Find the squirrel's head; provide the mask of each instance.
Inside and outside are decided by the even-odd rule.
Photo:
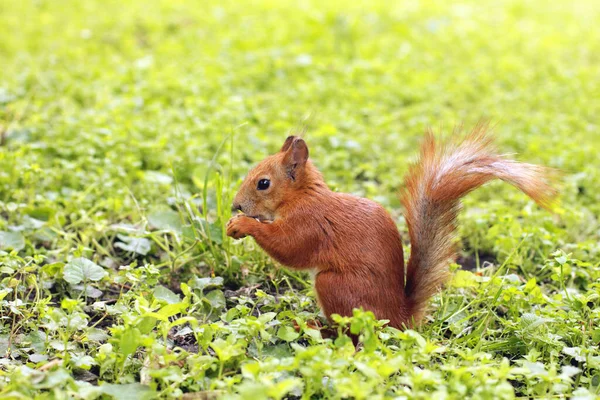
[[[308,148],[304,140],[296,136],[289,136],[285,141],[279,152],[266,158],[262,161],[248,173],[233,201],[232,212],[240,211],[250,217],[256,218],[262,221],[273,221],[277,215],[278,210],[284,203],[294,197],[294,192],[303,188],[313,168],[308,160],[309,154]]]

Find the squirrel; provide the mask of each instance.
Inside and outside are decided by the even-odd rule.
[[[251,236],[263,250],[284,266],[299,270],[315,270],[315,286],[318,304],[331,323],[331,315],[352,316],[354,307],[372,311],[378,319],[389,320],[388,325],[400,329],[418,325],[424,316],[429,300],[450,276],[448,266],[456,257],[455,233],[457,215],[461,207],[460,198],[493,179],[500,179],[518,188],[542,207],[548,209],[557,193],[550,184],[551,169],[531,164],[517,162],[497,153],[486,125],[479,125],[461,140],[451,140],[445,143],[437,143],[431,131],[427,132],[421,147],[419,160],[409,168],[400,197],[410,238],[410,255],[406,267],[400,234],[394,221],[384,207],[373,201],[348,194],[335,192],[328,188],[321,174],[309,159],[309,152],[306,142],[298,136],[288,136],[279,152],[266,158],[248,173],[233,201],[232,211],[240,213],[232,217],[227,224],[227,235],[235,239]]]

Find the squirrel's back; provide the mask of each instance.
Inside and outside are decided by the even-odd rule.
[[[403,264],[402,242],[396,225],[386,210],[378,203],[371,200],[344,193],[336,193],[327,189],[327,193],[320,196],[313,195],[305,199],[300,207],[311,211],[298,214],[296,225],[306,226],[306,229],[317,228],[316,233],[319,237],[319,244],[317,252],[319,260],[318,268],[322,270],[334,270],[350,274],[355,273],[364,276],[381,270],[382,265],[394,265],[399,272]],[[294,204],[290,206],[298,209],[298,204]],[[306,252],[314,252],[314,249],[307,249]]]

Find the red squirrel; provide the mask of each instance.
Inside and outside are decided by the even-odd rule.
[[[321,174],[309,159],[309,150],[304,140],[296,136],[289,136],[278,153],[268,157],[249,172],[234,199],[232,210],[243,212],[230,219],[227,225],[227,235],[235,239],[252,236],[263,250],[280,263],[293,269],[316,271],[315,286],[318,302],[328,319],[333,313],[350,317],[354,308],[370,309],[378,319],[389,320],[389,326],[401,329],[418,324],[423,317],[429,300],[449,277],[448,265],[456,258],[455,236],[457,215],[460,209],[460,199],[473,190],[494,179],[500,179],[515,186],[544,208],[548,208],[557,191],[550,186],[549,169],[535,165],[517,162],[496,153],[486,126],[480,125],[460,141],[437,144],[432,134],[428,132],[421,147],[419,160],[411,166],[405,178],[401,198],[410,239],[410,256],[405,267],[401,237],[394,221],[383,207],[376,202],[349,194],[334,192],[328,188]]]

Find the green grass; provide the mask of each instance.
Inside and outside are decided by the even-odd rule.
[[[600,393],[600,160],[597,154],[600,147],[600,2],[488,1],[451,2],[315,1],[192,2],[0,0],[0,306],[0,397],[8,399],[51,398],[150,398],[154,397],[319,398],[594,398]],[[373,198],[386,206],[407,238],[396,192],[427,126],[446,134],[459,122],[471,126],[481,119],[492,120],[500,149],[525,160],[561,169],[561,200],[554,215],[542,210],[514,189],[496,182],[467,197],[461,219],[461,264],[468,265],[433,302],[427,323],[415,332],[388,329],[366,312],[339,321],[361,334],[365,346],[357,353],[347,336],[326,340],[304,322],[320,316],[308,275],[289,272],[274,263],[249,239],[233,243],[223,233],[233,195],[248,168],[278,148],[288,133],[305,129],[312,158],[334,189]]]

